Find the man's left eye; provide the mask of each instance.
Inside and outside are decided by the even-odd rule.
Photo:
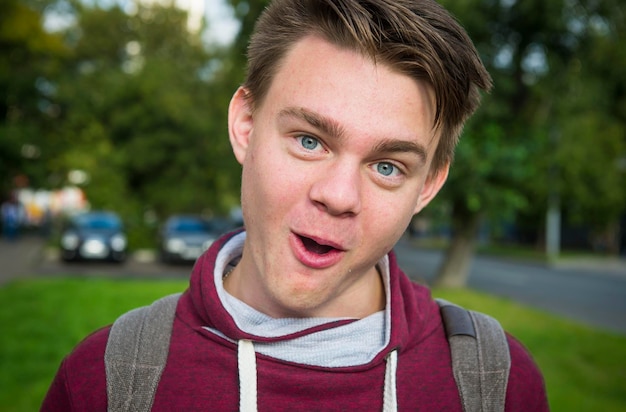
[[[308,150],[315,150],[320,144],[320,143],[316,138],[309,136],[304,135],[306,136],[299,136],[298,138],[302,147],[303,147]]]
[[[384,176],[391,176],[398,173],[398,171],[397,167],[392,164],[388,162],[381,162],[376,165],[377,172]]]

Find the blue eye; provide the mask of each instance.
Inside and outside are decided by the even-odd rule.
[[[308,136],[301,136],[299,139],[301,144],[304,148],[308,150],[312,150],[316,149],[319,145],[319,141],[315,138]]]
[[[387,162],[381,162],[377,164],[377,171],[381,174],[385,176],[390,176],[396,171],[396,167],[392,164]]]

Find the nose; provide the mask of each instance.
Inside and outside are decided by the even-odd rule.
[[[348,163],[342,165],[336,162],[322,170],[314,181],[310,191],[310,197],[313,202],[328,213],[335,216],[346,216],[358,214],[361,209],[361,193],[362,189],[361,174],[358,165],[353,165]]]

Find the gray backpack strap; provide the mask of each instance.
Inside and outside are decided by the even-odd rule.
[[[454,376],[465,412],[483,411],[488,412],[504,411],[507,385],[511,362],[507,338],[499,322],[490,316],[477,312],[468,310],[437,298],[450,346]]]
[[[180,293],[161,298],[149,306],[138,308],[125,313],[116,320],[111,328],[104,356],[106,373],[108,407],[108,411],[147,411],[151,409],[156,389],[167,360],[175,312]]]

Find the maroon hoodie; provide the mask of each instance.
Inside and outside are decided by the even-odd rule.
[[[257,403],[259,411],[305,410],[310,411],[344,410],[379,411],[383,410],[383,393],[387,354],[397,349],[396,387],[398,411],[462,411],[458,390],[452,374],[450,354],[437,303],[432,299],[428,289],[412,282],[397,266],[395,256],[390,253],[391,334],[389,344],[370,362],[358,366],[329,368],[294,363],[256,354],[257,380]],[[234,341],[241,339],[257,339],[240,330],[222,305],[217,293],[213,274],[217,254],[229,237],[225,236],[214,244],[197,262],[192,273],[189,289],[182,295],[177,308],[168,360],[155,395],[152,411],[238,411],[240,402],[237,351],[237,345],[209,331],[205,327],[216,329]],[[89,335],[64,359],[44,401],[41,411],[107,411],[104,353],[110,326]],[[511,357],[511,367],[506,400],[506,411],[548,411],[548,407],[542,375],[528,353],[518,341],[508,335]]]

